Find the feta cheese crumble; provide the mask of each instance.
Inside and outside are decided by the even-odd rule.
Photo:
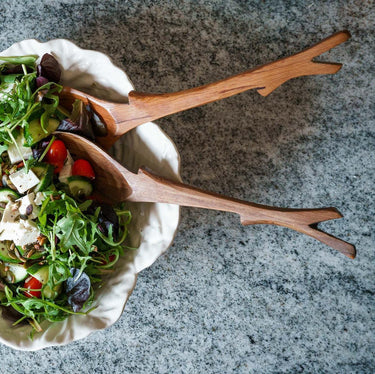
[[[14,173],[9,175],[10,180],[17,189],[19,193],[23,193],[35,186],[41,181],[39,179],[32,170],[29,170],[27,174],[25,170],[27,169],[23,168],[18,171]]]
[[[14,164],[21,162],[23,159],[25,160],[29,159],[32,155],[32,151],[31,147],[26,147],[24,146],[25,140],[23,134],[22,134],[17,137],[16,141],[17,145],[13,143],[9,145],[7,152],[11,163]]]
[[[30,220],[25,220],[19,219],[20,212],[18,208],[18,203],[9,202],[6,206],[0,224],[0,241],[8,240],[13,241],[17,245],[21,246],[36,242],[38,237],[40,233],[36,223]]]
[[[30,193],[17,200],[21,203],[21,204],[19,208],[19,213],[24,216],[28,216],[28,219],[33,219],[37,218],[37,215],[39,211],[39,209],[36,205],[35,200],[35,195],[34,193]]]

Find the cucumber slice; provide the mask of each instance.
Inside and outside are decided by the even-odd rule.
[[[9,283],[17,283],[23,280],[27,277],[28,274],[26,269],[23,264],[5,263],[1,264],[0,265],[0,273],[1,277],[6,278]],[[5,267],[9,268],[7,269],[9,270],[5,271]]]
[[[20,195],[15,191],[9,188],[0,188],[0,202],[5,203],[6,203],[10,201],[9,196],[15,200],[16,199],[20,198]]]
[[[35,191],[38,192],[45,190],[47,187],[51,185],[53,179],[54,169],[53,165],[45,163],[37,163],[32,168],[32,170],[35,174],[40,180],[40,181],[36,187],[35,186]]]
[[[50,118],[47,125],[45,131],[46,129],[47,133],[42,129],[39,119],[35,119],[30,122],[28,129],[26,126],[25,131],[25,135],[24,133],[26,144],[24,145],[30,146],[30,147],[37,143],[41,140],[45,138],[53,132],[58,128],[60,122],[56,119],[52,118]]]
[[[0,258],[3,262],[4,261],[11,263],[19,263],[20,261],[19,259],[11,257],[9,254],[10,242],[8,241],[1,241],[0,244]]]
[[[43,284],[46,284],[48,280],[49,276],[49,267],[48,265],[42,266],[35,264],[28,268],[27,269],[27,273],[31,275],[38,280]]]
[[[28,259],[32,260],[34,259],[38,259],[42,257],[45,253],[44,251],[36,251],[34,254],[27,258]],[[23,246],[17,246],[17,248],[19,252],[22,256],[26,258],[25,256],[27,252],[21,247]]]
[[[68,178],[68,184],[71,194],[76,198],[80,198],[87,197],[91,195],[93,191],[93,187],[89,179],[85,177],[79,176],[72,176]]]
[[[62,288],[62,283],[61,283],[57,285],[52,289],[49,285],[46,285],[47,282],[49,277],[49,266],[47,265],[41,267],[40,265],[36,264],[27,269],[27,272],[42,283],[43,285],[42,291],[41,291],[44,296],[49,299],[54,299],[60,292]]]

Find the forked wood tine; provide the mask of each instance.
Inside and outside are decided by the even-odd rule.
[[[322,54],[339,45],[348,40],[351,36],[348,30],[343,30],[332,35],[326,38],[301,52],[297,53],[297,55],[302,55],[306,57],[306,59],[311,60],[315,57],[317,57]]]
[[[264,85],[264,87],[258,88],[257,91],[261,96],[265,97],[267,96],[277,88],[292,78],[291,77],[290,75],[286,75],[288,76],[278,78],[278,80],[275,79],[271,80]]]
[[[320,62],[311,61],[311,67],[312,71],[308,74],[311,75],[315,74],[318,75],[331,74],[335,74],[342,68],[342,64],[340,63]]]
[[[309,59],[309,60],[304,62],[294,69],[286,70],[280,74],[264,78],[264,86],[256,90],[261,95],[265,97],[267,96],[277,88],[289,80],[295,78],[303,76],[315,75],[319,75],[336,74],[342,67],[342,63],[317,62],[313,61]]]
[[[314,58],[327,51],[344,42],[350,38],[350,33],[347,31],[341,31],[327,38],[311,47],[293,55],[263,66],[258,69],[254,69],[254,71],[258,71],[258,74],[264,74],[263,80],[264,84],[256,91],[263,96],[267,96],[278,87],[287,81],[294,78],[308,75],[333,74],[337,73],[343,65],[339,63],[321,62],[312,61]]]
[[[301,226],[298,231],[310,236],[335,249],[351,259],[354,259],[356,256],[356,251],[355,246],[345,241],[323,231],[317,228],[317,224],[309,226]]]
[[[338,210],[337,208],[333,207],[326,208],[308,209],[296,211],[296,214],[299,214],[299,221],[309,226],[314,225],[320,224],[319,223],[331,220],[336,219],[342,218],[343,216]]]
[[[244,225],[263,223],[267,224],[271,222],[276,224],[294,229],[295,227],[304,226],[309,226],[330,220],[341,218],[344,217],[335,207],[308,209],[296,209],[272,207],[268,207],[256,204],[253,205],[259,207],[259,213],[256,217],[250,212],[245,211],[241,213],[241,223]]]
[[[328,208],[307,210],[302,212],[306,214],[302,219],[300,216],[300,222],[304,221],[306,226],[302,225],[297,225],[297,230],[314,238],[331,247],[335,249],[352,259],[354,259],[356,255],[356,251],[355,246],[345,241],[325,232],[318,228],[319,223],[335,219],[342,218],[343,216],[337,209],[333,207]]]
[[[292,209],[267,207],[263,212],[263,214],[257,216],[246,214],[246,209],[241,215],[241,222],[243,225],[256,224],[274,224],[292,229],[310,236],[339,251],[348,257],[353,259],[356,253],[355,248],[352,244],[346,242],[322,231],[317,228],[319,223],[344,217],[335,207],[312,209]]]

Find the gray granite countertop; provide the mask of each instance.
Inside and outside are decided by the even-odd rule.
[[[374,229],[375,193],[375,100],[375,7],[373,1],[248,1],[234,0],[138,1],[58,0],[30,1],[1,0],[0,50],[29,37],[44,41],[54,38],[68,38],[82,47],[103,51],[128,73],[138,90],[149,92],[168,92],[204,84],[296,52],[339,30],[349,29],[352,39],[323,56],[323,60],[342,62],[344,67],[337,75],[299,78],[288,82],[265,98],[252,91],[157,121],[175,142],[181,154],[183,180],[193,185],[259,203],[293,207],[336,206],[346,218],[325,224],[323,228],[357,245],[358,257],[353,261],[312,239],[287,229],[270,226],[241,226],[236,215],[183,208],[178,236],[167,253],[139,275],[136,287],[120,320],[111,327],[66,346],[28,353],[0,346],[1,373],[359,373],[373,373],[375,369],[375,262]]]

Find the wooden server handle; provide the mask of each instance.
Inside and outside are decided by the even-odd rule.
[[[313,46],[303,51],[293,55],[222,80],[202,86],[173,93],[153,94],[133,91],[129,92],[129,107],[115,107],[118,126],[115,136],[120,136],[136,126],[174,113],[179,112],[225,98],[255,88],[261,95],[266,96],[278,87],[290,79],[302,76],[324,74],[334,74],[340,70],[343,64],[333,63],[312,62],[312,59],[349,39],[351,34],[347,31],[341,31],[327,38]]]
[[[293,209],[279,208],[262,205],[231,198],[176,182],[157,176],[146,170],[140,169],[137,175],[126,171],[124,175],[131,188],[131,192],[127,199],[128,201],[145,202],[154,202],[176,204],[182,206],[196,207],[236,213],[240,215],[242,225],[259,224],[272,224],[286,227],[310,236],[339,251],[350,258],[355,258],[355,249],[353,245],[317,229],[316,225],[320,222],[343,217],[336,208],[308,209]]]

